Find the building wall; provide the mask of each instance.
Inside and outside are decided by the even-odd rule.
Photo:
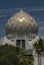
[[[3,45],[7,43],[10,45],[16,46],[16,41],[18,38],[16,37],[16,39],[13,40],[9,40],[5,37],[4,38],[1,38],[1,40],[0,40],[0,45]],[[25,47],[26,49],[31,49],[32,48],[33,49],[32,45],[34,45],[32,43],[36,42],[40,38],[36,37],[36,39],[33,39],[33,41],[30,41],[25,37]],[[38,65],[38,56],[35,54],[35,50],[33,51],[34,54],[33,54],[33,57],[34,57],[34,65]],[[41,56],[41,61],[40,61],[42,63],[42,65],[44,65],[44,57],[43,56]],[[33,42],[33,41],[35,41]],[[20,38],[21,39],[21,38]]]

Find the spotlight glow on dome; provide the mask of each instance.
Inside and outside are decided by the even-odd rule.
[[[24,19],[26,22],[26,20],[23,16],[23,18],[18,18],[21,23]]]

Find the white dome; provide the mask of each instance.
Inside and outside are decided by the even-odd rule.
[[[12,30],[12,33],[17,32],[15,33],[19,32],[19,33],[23,31],[23,33],[31,33],[32,32],[33,34],[34,32],[37,33],[37,29],[38,29],[36,21],[34,18],[22,10],[21,11],[12,16],[8,21],[6,25],[6,29],[7,33],[11,33]],[[31,32],[29,31],[31,30]]]

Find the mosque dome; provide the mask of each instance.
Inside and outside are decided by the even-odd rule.
[[[38,32],[38,27],[35,19],[24,11],[22,10],[18,12],[11,17],[8,21],[6,25],[6,33],[7,35],[12,33],[13,35],[13,33],[16,34],[14,33],[21,34],[37,34]]]

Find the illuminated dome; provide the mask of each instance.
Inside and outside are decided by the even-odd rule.
[[[6,34],[10,34],[13,33],[16,34],[14,33],[19,34],[37,34],[38,32],[38,27],[35,19],[24,11],[22,10],[18,12],[11,17],[8,21],[6,25]]]

